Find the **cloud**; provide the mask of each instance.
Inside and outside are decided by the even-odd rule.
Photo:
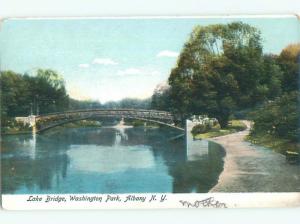
[[[109,65],[115,65],[119,64],[115,61],[109,58],[95,58],[92,62],[92,64],[96,65],[94,64]],[[79,64],[78,67],[81,68],[89,68],[90,66],[90,64],[86,63],[81,63],[83,64]]]
[[[130,68],[123,70],[119,70],[117,73],[117,75],[121,76],[128,75],[138,75],[142,73],[143,72],[139,69],[135,68]]]
[[[95,58],[92,63],[95,64],[110,65],[116,65],[119,64],[115,61],[109,58]]]
[[[118,76],[129,76],[134,75],[132,76],[137,75],[158,75],[162,74],[158,71],[152,70],[141,69],[137,68],[130,68],[123,70],[119,70],[117,73]]]
[[[78,67],[81,68],[89,68],[91,66],[88,64],[79,64]]]
[[[178,57],[179,53],[174,51],[164,50],[160,52],[157,54],[157,57]]]

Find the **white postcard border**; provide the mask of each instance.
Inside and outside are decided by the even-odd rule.
[[[183,193],[168,193],[126,194],[37,194],[15,195],[2,194],[2,205],[3,209],[12,210],[48,210],[75,209],[79,210],[108,209],[152,209],[175,208],[191,208],[195,209],[200,208],[247,208],[294,207],[300,207],[300,192],[294,192],[292,193]]]

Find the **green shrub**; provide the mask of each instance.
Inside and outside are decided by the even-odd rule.
[[[299,124],[299,120],[300,114],[298,101],[299,97],[299,91],[295,91],[290,93],[286,94],[279,98],[266,104],[254,114],[254,125],[252,130],[250,134],[254,136],[257,135],[270,135],[277,138],[285,139],[292,142],[298,142],[299,138],[300,131]]]
[[[192,129],[191,133],[195,136],[195,135],[205,133],[211,130],[212,127],[208,124],[197,124],[199,125],[195,125]]]

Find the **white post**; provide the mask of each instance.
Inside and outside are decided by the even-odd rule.
[[[29,122],[31,127],[32,127],[32,131],[34,135],[36,132],[36,116],[35,115],[31,115],[27,118],[29,118]]]

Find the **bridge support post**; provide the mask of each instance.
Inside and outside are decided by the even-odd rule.
[[[35,124],[33,127],[32,125],[32,133],[35,134],[36,134],[36,130],[37,131]]]
[[[35,134],[37,130],[36,125],[36,117],[37,116],[31,115],[27,118],[29,118],[29,123],[32,128],[32,133]]]

